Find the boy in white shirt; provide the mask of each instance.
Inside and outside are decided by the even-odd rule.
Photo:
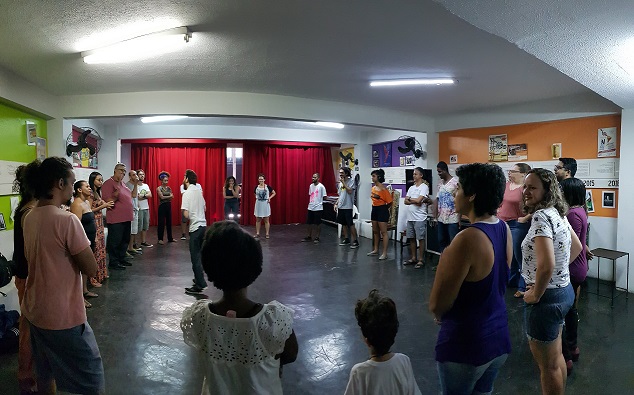
[[[360,327],[365,341],[370,351],[370,360],[357,364],[352,368],[345,395],[361,394],[366,395],[400,394],[407,395],[420,395],[421,393],[415,381],[409,357],[403,354],[390,352],[390,349],[394,342],[398,329],[399,324],[395,304],[393,300],[380,294],[378,290],[374,289],[369,294],[368,298],[357,301],[355,309],[355,316]]]
[[[410,242],[410,248],[411,258],[403,263],[405,265],[415,264],[415,268],[422,268],[424,264],[425,244],[427,224],[428,206],[432,201],[429,197],[429,187],[423,178],[423,169],[420,167],[416,167],[413,173],[414,184],[408,190],[403,204],[408,205],[406,235]],[[416,246],[417,240],[419,244],[418,248],[419,252],[418,262],[416,259]]]

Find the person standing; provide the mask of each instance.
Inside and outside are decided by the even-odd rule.
[[[312,182],[309,188],[309,199],[307,219],[308,229],[308,235],[301,240],[304,242],[308,242],[312,241],[316,244],[320,242],[320,231],[321,219],[323,211],[323,199],[327,194],[324,185],[320,183],[320,177],[319,173],[314,173],[312,176]]]
[[[131,170],[128,174],[129,180],[126,184],[131,192],[133,214],[133,218],[131,222],[131,228],[130,230],[131,236],[128,244],[126,256],[128,258],[133,258],[133,256],[142,254],[142,248],[137,245],[137,236],[139,227],[138,214],[139,210],[138,203],[138,176],[136,170]]]
[[[181,240],[187,240],[186,233],[188,233],[189,226],[188,222],[182,222],[181,220],[181,229],[182,233],[181,236]],[[181,196],[182,196],[186,190],[185,186],[182,182],[180,186],[180,190]],[[202,188],[201,184],[198,183],[194,185],[190,185],[190,187],[200,189],[202,192]]]
[[[423,169],[420,167],[416,167],[413,173],[414,184],[408,190],[403,203],[408,206],[406,235],[409,240],[411,258],[402,264],[409,265],[415,264],[414,268],[422,268],[425,263],[424,259],[425,255],[425,244],[427,225],[428,205],[433,202],[429,197],[429,187],[427,183],[423,178]],[[417,258],[417,241],[418,243],[418,261]]]
[[[226,180],[223,188],[224,208],[225,219],[235,220],[239,220],[239,201],[241,190],[240,186],[237,183],[235,177],[229,176]]]
[[[206,204],[201,190],[192,186],[197,185],[197,175],[193,170],[187,169],[183,181],[186,190],[182,197],[181,209],[183,222],[189,221],[189,247],[192,266],[195,278],[194,283],[191,287],[185,288],[185,292],[189,294],[200,294],[207,286],[204,276],[201,260],[201,250],[207,224],[205,216]]]
[[[559,158],[559,162],[554,166],[554,170],[558,183],[565,179],[571,178],[575,176],[577,169],[577,161],[573,158]]]
[[[140,247],[153,247],[153,245],[148,243],[147,242],[146,238],[149,227],[149,220],[150,216],[149,209],[149,199],[153,198],[149,186],[145,182],[145,172],[141,169],[137,170],[138,180],[138,193],[137,193],[139,208],[138,219],[139,223],[138,227],[141,235],[141,240]]]
[[[172,222],[171,201],[173,200],[174,196],[171,189],[168,184],[170,175],[168,172],[164,171],[159,174],[159,180],[161,181],[161,185],[157,189],[157,195],[159,200],[158,215],[158,244],[163,245],[164,228],[166,227],[167,229],[168,242],[175,242],[175,241],[172,235]]]
[[[531,170],[530,166],[524,163],[516,163],[508,172],[508,181],[505,188],[504,198],[498,212],[498,218],[506,222],[511,231],[513,242],[513,258],[509,278],[509,287],[514,288],[518,288],[513,297],[519,298],[523,297],[526,287],[523,279],[521,275],[522,259],[521,245],[530,227],[531,214],[527,215],[523,213],[522,188],[526,173]]]
[[[353,203],[356,191],[356,185],[354,180],[351,175],[351,170],[347,167],[343,167],[339,169],[340,182],[338,188],[339,197],[337,202],[334,207],[337,217],[337,222],[342,225],[342,231],[343,239],[339,245],[341,246],[350,245],[351,250],[359,247],[357,232],[353,220]]]
[[[106,255],[105,234],[104,229],[103,214],[102,210],[110,208],[113,206],[113,202],[105,202],[101,197],[101,188],[103,184],[103,176],[98,172],[91,172],[88,182],[92,192],[90,200],[92,211],[94,212],[97,231],[95,242],[95,249],[94,253],[98,266],[98,271],[96,277],[90,279],[93,287],[100,287],[104,279],[108,278]]]
[[[107,244],[107,248],[109,259],[109,269],[114,270],[124,270],[129,263],[125,259],[131,232],[131,223],[133,219],[133,208],[131,191],[122,181],[126,173],[126,165],[122,163],[118,163],[115,167],[113,176],[104,182],[102,189],[102,196],[105,201],[114,203],[113,207],[108,210],[107,215],[108,231]]]
[[[30,324],[31,340],[37,375],[39,393],[55,393],[55,387],[60,391],[81,394],[105,394],[105,384],[102,360],[94,334],[87,320],[83,299],[81,272],[92,278],[97,272],[97,265],[87,237],[79,219],[71,213],[59,208],[72,197],[75,178],[71,164],[63,158],[49,157],[43,161],[36,172],[27,181],[39,202],[24,219],[25,256],[28,263],[28,274],[25,294],[21,306],[22,312]],[[119,192],[119,204],[125,193]]]
[[[459,230],[459,226],[460,214],[455,211],[454,196],[457,186],[457,180],[450,175],[446,162],[442,161],[437,164],[437,172],[440,179],[438,186],[436,218],[437,222],[438,240],[440,247],[440,252],[443,252],[457,234]]]
[[[385,173],[383,169],[379,169],[371,172],[372,181],[374,185],[371,190],[372,210],[371,215],[373,238],[373,250],[366,255],[373,256],[379,255],[379,239],[382,239],[383,253],[378,260],[386,260],[389,240],[387,233],[387,228],[390,215],[389,209],[393,201],[391,191],[386,188],[383,184],[385,181]]]
[[[89,200],[92,192],[88,184],[85,180],[76,181],[73,187],[74,191],[73,195],[74,199],[70,206],[70,211],[78,217],[90,242],[90,247],[94,254],[95,251],[97,230],[93,212]],[[93,298],[98,296],[96,293],[88,291],[87,285],[88,281],[88,277],[82,273],[82,277],[84,301],[85,307],[88,308],[93,307],[85,298]]]
[[[261,223],[264,220],[265,230],[265,235],[266,239],[269,239],[270,231],[270,220],[269,220],[271,213],[270,203],[272,198],[276,196],[275,190],[269,185],[265,184],[265,176],[261,172],[258,176],[258,185],[254,190],[256,200],[255,205],[254,214],[256,218],[256,232],[255,237],[259,238]]]

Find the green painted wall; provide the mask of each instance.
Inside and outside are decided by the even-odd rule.
[[[27,145],[26,128],[26,121],[34,122],[37,126],[37,132],[39,137],[47,138],[47,125],[46,121],[19,110],[12,108],[0,103],[0,160],[24,162],[30,162],[36,158],[36,147]],[[10,196],[0,196],[0,211],[4,216],[7,227],[7,230],[13,229],[14,225],[10,218]]]

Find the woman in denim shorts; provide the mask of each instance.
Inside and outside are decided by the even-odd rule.
[[[542,392],[550,394],[564,394],[567,375],[566,365],[562,353],[561,334],[565,316],[573,304],[574,294],[571,284],[568,265],[582,250],[582,246],[576,234],[572,232],[565,216],[568,210],[568,206],[563,198],[555,174],[548,170],[540,168],[529,171],[524,181],[523,197],[525,205],[525,213],[533,215],[530,229],[522,244],[522,252],[523,258],[522,275],[527,285],[527,289],[524,295],[526,328],[530,349],[539,367]]]

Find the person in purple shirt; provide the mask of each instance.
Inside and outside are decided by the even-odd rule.
[[[586,189],[584,184],[581,180],[574,178],[568,178],[561,181],[560,184],[565,199],[569,206],[569,210],[567,216],[568,221],[584,247],[585,252],[580,253],[575,260],[569,264],[570,278],[575,294],[575,298],[574,303],[565,317],[565,324],[562,336],[562,347],[567,369],[569,375],[572,371],[573,363],[578,360],[580,353],[579,347],[577,345],[578,326],[579,318],[577,307],[580,286],[585,281],[588,270],[588,264],[587,260],[592,257],[589,253],[587,246],[585,245],[588,228],[588,218],[586,202]]]
[[[125,259],[131,233],[131,222],[133,219],[133,209],[131,191],[123,181],[126,171],[126,164],[119,163],[115,166],[113,176],[104,182],[102,186],[102,199],[107,202],[114,202],[114,206],[108,209],[106,217],[108,226],[107,249],[109,260],[109,268],[115,270],[121,270],[130,265]]]
[[[442,394],[492,394],[494,380],[511,351],[507,312],[504,296],[506,290],[513,253],[512,236],[507,224],[496,217],[496,212],[502,201],[505,189],[505,174],[499,166],[492,164],[473,163],[461,166],[456,171],[458,181],[454,196],[455,209],[457,213],[468,216],[471,225],[457,235],[441,255],[429,302],[429,309],[441,327],[436,344],[436,358]]]

